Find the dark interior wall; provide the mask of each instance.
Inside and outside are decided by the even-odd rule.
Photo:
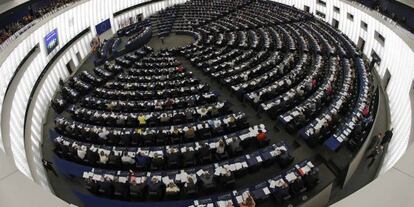
[[[406,5],[396,1],[386,0],[380,0],[380,7],[381,12],[397,21],[404,25],[408,26],[409,28],[414,29],[414,9]]]
[[[407,5],[395,0],[356,0],[360,3],[363,4],[368,7],[379,11],[385,15],[391,18],[395,21],[402,25],[412,32],[414,32],[414,8],[410,7]]]
[[[30,8],[37,9],[37,8],[41,8],[49,4],[55,0],[31,0],[9,10],[1,14],[0,15],[0,28],[3,28],[11,22],[16,22],[23,18],[25,16],[29,15],[30,13]]]

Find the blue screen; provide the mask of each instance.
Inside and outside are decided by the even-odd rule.
[[[57,28],[50,32],[50,33],[46,35],[45,39],[45,43],[47,52],[47,54],[49,54],[57,47],[59,43],[58,38],[58,33]]]
[[[95,26],[97,34],[99,35],[105,32],[111,28],[111,26],[110,19],[108,19],[104,21]]]

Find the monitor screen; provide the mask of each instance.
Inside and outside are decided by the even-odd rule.
[[[47,53],[48,54],[49,54],[57,47],[59,43],[58,38],[58,31],[59,30],[55,29],[54,30],[47,34],[45,38],[45,42]]]
[[[95,26],[97,34],[99,35],[109,30],[111,27],[110,19],[108,19],[100,23]]]

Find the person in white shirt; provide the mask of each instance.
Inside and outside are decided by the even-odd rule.
[[[252,98],[254,103],[258,103],[260,101],[260,97],[256,92],[252,92],[251,95]]]
[[[109,132],[110,131],[106,130],[105,126],[102,131],[97,135],[104,140],[108,139],[107,138],[107,134],[108,136]]]
[[[123,155],[121,158],[122,163],[125,164],[131,164],[131,165],[135,163],[135,160],[127,154],[129,153],[125,151],[124,150]]]
[[[86,146],[82,146],[80,147],[81,148],[77,147],[77,156],[82,160],[85,158],[86,154],[87,151]]]
[[[202,108],[196,111],[199,113],[201,119],[202,118],[204,117],[207,116],[208,110],[207,109],[203,107],[204,108]]]
[[[166,192],[169,192],[176,193],[180,191],[180,188],[172,181],[168,183],[166,187]]]
[[[100,159],[99,163],[100,162],[102,164],[106,164],[107,163],[109,158],[108,157],[104,152],[105,151],[101,151],[99,155]]]
[[[217,148],[216,146],[216,153],[219,154],[223,154],[225,151],[225,144],[223,140],[221,138],[216,144]]]

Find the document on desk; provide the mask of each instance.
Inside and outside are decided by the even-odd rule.
[[[240,162],[234,164],[235,170],[241,170],[239,169],[243,168],[242,163],[238,163]]]
[[[296,179],[298,177],[292,172],[290,173],[285,176],[288,181],[290,182]]]
[[[201,169],[196,172],[197,176],[201,177],[200,176],[204,173],[204,170]]]
[[[230,164],[228,169],[231,171],[236,171],[236,169],[235,164],[231,164],[231,166]],[[239,163],[238,162],[238,164],[239,164]]]
[[[243,202],[243,198],[240,194],[239,196],[236,196],[236,199],[238,203],[239,204]]]
[[[264,191],[265,195],[269,195],[270,193],[270,191],[268,187],[264,187],[266,188],[263,188],[263,193]]]
[[[162,182],[166,185],[170,182],[170,180],[168,176],[162,178]]]

